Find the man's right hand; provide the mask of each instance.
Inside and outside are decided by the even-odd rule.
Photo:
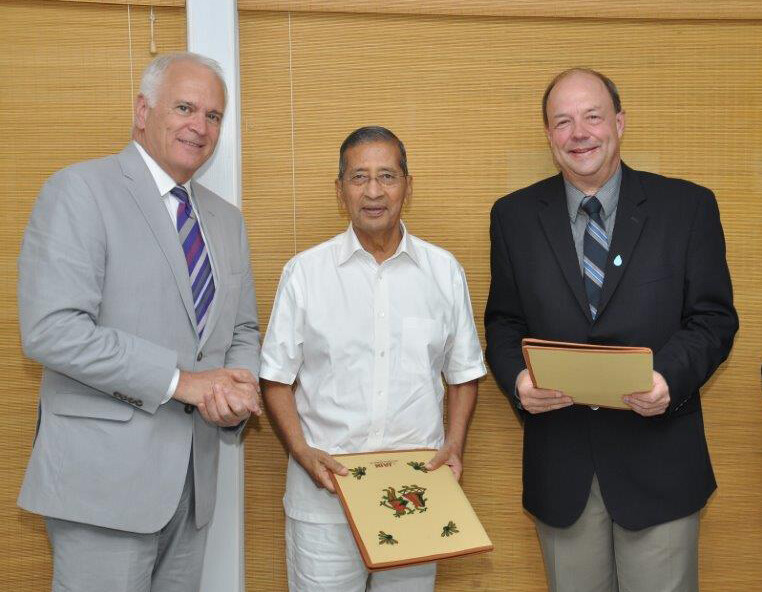
[[[536,414],[554,410],[569,406],[573,404],[573,400],[562,392],[554,390],[540,389],[533,386],[531,378],[527,369],[523,369],[519,374],[516,381],[516,391],[523,409],[532,414]]]
[[[348,469],[338,462],[329,454],[321,450],[305,445],[291,451],[292,455],[297,462],[307,471],[317,487],[326,489],[335,494],[335,490],[329,474],[333,473],[345,476],[348,474]]]
[[[214,408],[219,410],[218,414],[211,413],[208,420],[219,425],[227,426],[234,425],[247,418],[252,413],[260,416],[261,410],[258,381],[247,369],[230,368],[221,368],[196,372],[181,371],[177,387],[173,396],[178,401],[196,406],[201,410],[205,410],[212,402]]]

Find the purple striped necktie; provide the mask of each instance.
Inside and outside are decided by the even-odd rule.
[[[203,334],[209,311],[215,292],[215,286],[208,252],[202,236],[200,226],[191,204],[187,191],[182,186],[176,186],[170,191],[180,202],[177,212],[176,225],[180,241],[182,245],[189,273],[199,337]]]

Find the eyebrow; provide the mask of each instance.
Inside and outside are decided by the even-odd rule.
[[[583,111],[583,115],[588,114],[594,111],[599,111],[603,108],[599,105],[595,105]],[[569,113],[563,112],[556,115],[552,115],[550,119],[555,120],[565,117],[570,117]]]

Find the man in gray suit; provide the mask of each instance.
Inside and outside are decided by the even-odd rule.
[[[259,333],[246,234],[239,210],[191,179],[212,154],[217,143],[226,100],[225,86],[218,63],[189,53],[160,56],[146,68],[135,104],[133,142],[117,155],[74,165],[54,174],[43,187],[25,233],[19,264],[19,307],[24,353],[44,365],[37,435],[19,499],[20,507],[44,515],[54,558],[53,590],[149,592],[198,590],[207,526],[214,510],[220,429],[239,430],[251,413],[260,414],[258,384]]]

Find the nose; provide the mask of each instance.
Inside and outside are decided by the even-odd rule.
[[[196,133],[201,136],[206,135],[208,126],[209,124],[205,113],[199,110],[192,115],[189,128]]]
[[[575,119],[572,123],[572,136],[575,140],[584,139],[588,137],[589,133],[582,119]]]
[[[365,195],[370,198],[376,198],[382,196],[384,192],[382,185],[378,181],[376,176],[371,176],[365,186]]]

